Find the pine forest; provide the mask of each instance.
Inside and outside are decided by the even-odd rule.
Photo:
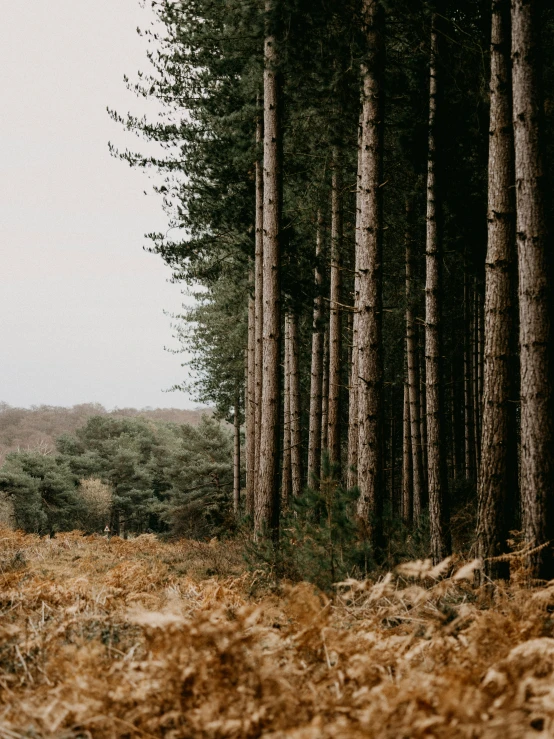
[[[549,222],[552,206],[548,183],[554,140],[552,104],[554,13],[540,2],[379,2],[364,0],[318,3],[282,0],[256,2],[193,0],[155,4],[161,26],[149,34],[151,71],[130,84],[137,94],[164,101],[159,121],[111,114],[131,131],[161,145],[159,158],[131,151],[113,152],[136,167],[154,168],[163,175],[162,193],[171,228],[166,234],[150,234],[152,248],[196,295],[197,305],[179,318],[178,331],[183,346],[193,349],[198,397],[216,406],[236,427],[234,512],[249,521],[255,540],[279,541],[285,518],[309,495],[315,522],[329,494],[342,500],[364,560],[378,565],[390,557],[391,541],[420,538],[435,565],[453,552],[472,552],[483,560],[485,577],[507,577],[506,555],[511,532],[520,531],[535,577],[554,578],[548,541],[553,537],[554,513],[551,509],[553,442]]]
[[[21,409],[0,408],[5,460],[0,470],[0,636],[0,738],[46,737],[373,738],[502,739],[554,736],[554,210],[550,173],[554,168],[554,3],[539,0],[151,0],[155,21],[138,32],[146,50],[143,69],[124,79],[145,114],[107,108],[128,146],[110,145],[110,156],[147,173],[163,207],[168,229],[148,234],[148,249],[191,299],[171,322],[184,362],[177,386],[210,410],[188,425],[176,414],[78,410],[64,434],[49,433],[49,450],[19,448]]]

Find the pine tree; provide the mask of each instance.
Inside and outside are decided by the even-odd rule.
[[[341,309],[342,231],[342,216],[340,164],[338,153],[335,149],[333,156],[331,222],[330,308],[329,329],[329,351],[328,400],[327,416],[328,428],[328,446],[331,465],[340,477],[341,459],[341,410],[340,406],[342,343]]]
[[[367,46],[367,56],[362,67],[362,80],[363,88],[360,220],[359,253],[357,260],[359,275],[358,359],[359,373],[358,397],[359,405],[358,484],[360,493],[357,515],[369,529],[371,539],[376,549],[382,545],[382,513],[384,493],[383,462],[384,431],[383,426],[382,286],[382,245],[384,93],[383,86],[384,56],[384,10],[377,0],[364,0],[364,22]]]
[[[488,215],[488,243],[486,268],[484,399],[478,506],[477,540],[478,554],[483,560],[487,574],[493,577],[507,574],[506,563],[494,564],[491,559],[505,552],[510,531],[513,527],[517,496],[517,440],[516,435],[514,358],[515,348],[515,223],[514,162],[511,92],[510,34],[510,0],[494,0],[492,5],[489,162]]]
[[[439,32],[437,26],[438,16],[434,15],[432,21],[431,42],[429,110],[429,141],[427,187],[426,286],[426,330],[425,334],[428,459],[429,514],[431,533],[431,553],[434,562],[439,562],[450,553],[450,541],[447,490],[447,474],[444,438],[444,381],[442,369],[442,255],[440,225],[441,214],[440,195],[440,185],[437,181],[438,157],[437,145],[440,80],[439,75]]]
[[[412,471],[413,491],[411,498],[413,505],[413,510],[404,509],[404,518],[410,522],[413,518],[417,522],[421,515],[424,496],[423,487],[424,483],[422,457],[420,416],[419,380],[416,332],[414,318],[413,272],[414,266],[413,241],[414,217],[412,199],[407,201],[406,212],[407,227],[406,236],[405,264],[406,276],[406,346],[407,368],[408,410],[404,412],[410,428],[410,444]]]
[[[281,304],[280,281],[282,193],[281,88],[279,69],[278,41],[275,28],[274,5],[273,0],[266,0],[267,27],[264,50],[264,136],[263,283],[263,362],[261,403],[263,422],[260,427],[260,458],[255,505],[255,529],[258,534],[265,530],[271,530],[276,536],[279,520],[278,465],[278,444],[280,405],[280,360]]]
[[[552,491],[554,456],[553,376],[552,371],[551,282],[547,216],[547,173],[545,164],[541,72],[541,25],[540,4],[535,0],[512,0],[512,72],[515,166],[519,292],[519,333],[521,380],[521,488],[523,500],[523,529],[528,546],[535,547],[554,540],[554,517],[552,513]],[[554,563],[550,548],[546,548],[532,556],[532,565],[536,575],[549,579],[554,575]]]
[[[313,486],[320,473],[321,461],[322,394],[323,368],[323,297],[322,293],[323,277],[321,265],[323,229],[321,211],[317,212],[315,264],[314,272],[315,294],[313,308],[312,339],[311,368],[308,455],[308,485]]]

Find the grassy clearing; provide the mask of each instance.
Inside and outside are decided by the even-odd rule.
[[[516,582],[493,597],[472,587],[470,567],[442,580],[424,562],[374,583],[349,583],[339,590],[343,594],[332,601],[307,584],[281,586],[278,591],[262,587],[255,574],[244,574],[240,549],[229,543],[160,543],[151,535],[127,541],[68,534],[47,540],[6,530],[0,532],[1,611],[0,628],[0,737],[260,737],[306,739],[325,737],[449,737],[546,737],[554,734],[554,586],[528,590]]]

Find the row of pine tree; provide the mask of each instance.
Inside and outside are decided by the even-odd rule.
[[[182,345],[193,352],[197,395],[235,423],[235,506],[250,516],[256,536],[279,535],[280,514],[308,485],[317,486],[324,470],[358,494],[351,514],[376,557],[386,548],[384,518],[397,515],[409,529],[429,525],[431,557],[438,562],[459,544],[452,518],[469,509],[474,549],[490,577],[506,576],[509,532],[521,529],[535,576],[554,577],[554,561],[547,543],[554,539],[553,401],[550,267],[552,204],[547,176],[554,152],[553,58],[554,11],[539,0],[330,0],[316,3],[305,0],[162,0],[156,4],[159,24],[148,32],[153,69],[129,85],[139,94],[162,101],[165,113],[155,122],[111,113],[133,131],[160,144],[161,156],[119,152],[129,163],[163,172],[160,190],[171,223],[167,234],[151,234],[153,248],[197,297],[196,305],[176,321]],[[245,428],[246,486],[241,502],[241,425]]]

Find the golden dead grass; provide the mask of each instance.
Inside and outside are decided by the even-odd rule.
[[[413,563],[375,583],[345,582],[333,602],[306,584],[282,588],[282,595],[251,596],[253,576],[242,574],[240,553],[230,544],[161,544],[151,535],[128,541],[87,537],[74,533],[46,540],[2,529],[0,533],[0,738],[13,739],[24,737],[261,737],[302,739],[360,737],[400,739],[404,737],[470,738],[550,737],[554,735],[554,586],[528,590],[516,584],[491,596],[472,587],[473,563],[457,569],[450,563],[435,571],[428,563]]]

